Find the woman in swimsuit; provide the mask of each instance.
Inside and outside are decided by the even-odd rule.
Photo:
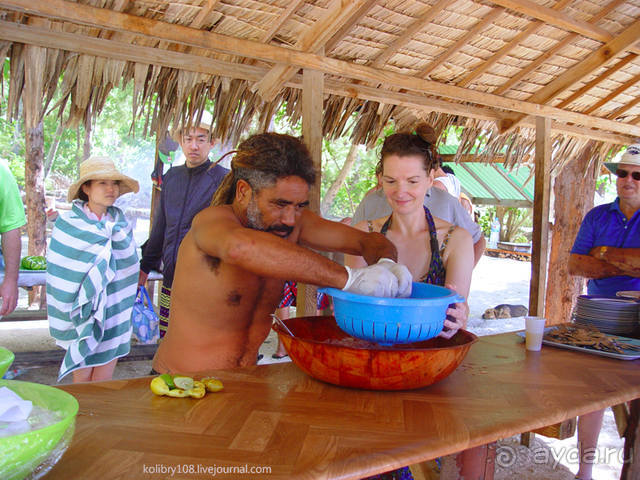
[[[398,252],[398,262],[407,266],[411,272],[415,281],[444,286],[453,290],[466,298],[468,294],[473,266],[473,243],[470,234],[465,230],[433,216],[423,204],[424,197],[434,183],[434,168],[438,165],[434,155],[434,146],[429,140],[433,139],[433,129],[425,124],[420,124],[414,133],[397,133],[386,138],[381,151],[381,156],[377,171],[382,173],[382,186],[387,200],[392,208],[392,215],[375,220],[361,222],[354,227],[366,231],[379,231],[395,244]],[[441,336],[449,338],[466,325],[469,310],[466,302],[456,304],[447,310],[447,319]],[[345,264],[351,267],[359,267],[367,265],[362,257],[345,256]]]

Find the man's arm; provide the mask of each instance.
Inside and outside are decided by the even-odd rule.
[[[598,259],[590,255],[584,255],[572,253],[569,258],[568,267],[569,273],[572,275],[586,277],[584,278],[596,279],[626,274],[615,266],[606,262],[606,261]]]
[[[253,273],[259,276],[299,281],[310,284],[328,286],[341,289],[346,285],[349,276],[345,268],[321,255],[301,246],[272,234],[243,227],[228,206],[207,207],[195,216],[190,231],[185,238],[192,236],[197,247],[206,254]]]
[[[365,232],[340,223],[327,220],[310,211],[306,210],[302,214],[300,221],[301,226],[299,243],[314,249],[325,251],[338,251],[346,254],[362,256],[370,266],[385,257],[397,262],[397,251],[395,246],[382,234],[375,232]]]
[[[596,246],[590,251],[589,255],[619,269],[622,275],[628,275],[636,277],[640,277],[640,248],[621,248],[606,246]]]
[[[482,256],[485,250],[486,246],[486,240],[483,235],[473,244],[474,258],[474,267],[475,267]]]
[[[3,282],[0,286],[0,298],[2,298],[2,306],[0,309],[0,316],[7,315],[14,311],[16,307],[18,298],[18,288],[17,284],[18,278],[21,249],[21,244],[20,229],[17,228],[1,234],[2,240],[2,250],[5,263],[5,269]]]
[[[166,220],[163,202],[163,195],[161,192],[159,204],[154,215],[152,229],[140,262],[139,285],[144,285],[151,269],[158,266],[162,258],[163,249],[166,227]]]

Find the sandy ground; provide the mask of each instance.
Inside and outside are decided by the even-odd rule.
[[[522,317],[506,319],[484,320],[480,317],[486,309],[502,303],[528,305],[530,263],[484,256],[475,269],[469,297],[470,313],[469,330],[479,335],[484,335],[524,329],[524,321]],[[495,480],[566,480],[573,479],[577,468],[576,436],[562,441],[545,438],[538,435],[531,449],[519,444],[519,436],[506,439],[499,442]],[[55,345],[48,333],[47,321],[26,322],[0,322],[0,345],[15,351],[32,351],[54,349]],[[607,410],[598,445],[598,462],[594,469],[594,480],[618,480],[620,473],[623,442],[618,435],[611,411]],[[148,374],[151,361],[138,362],[119,362],[115,372],[114,378],[129,378]],[[55,385],[57,366],[30,370],[20,374],[17,379]],[[275,360],[270,357],[276,350],[277,339],[272,331],[259,351],[265,356],[258,364],[289,361],[288,357],[282,360]],[[27,305],[24,293],[20,301],[21,306]],[[65,379],[63,384],[70,381]]]

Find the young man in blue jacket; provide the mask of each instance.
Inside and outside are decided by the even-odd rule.
[[[163,264],[163,283],[160,295],[160,337],[164,336],[168,327],[171,293],[176,261],[181,241],[189,230],[194,216],[210,204],[212,196],[229,170],[219,165],[212,166],[208,156],[215,143],[211,131],[211,123],[204,118],[211,118],[205,113],[201,122],[195,127],[180,132],[179,142],[186,160],[184,165],[172,167],[164,174],[159,204],[154,216],[152,230],[141,260],[139,282],[140,286],[146,282],[149,271],[162,260]]]

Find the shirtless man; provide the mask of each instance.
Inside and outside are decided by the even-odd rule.
[[[290,136],[268,133],[253,136],[240,144],[231,165],[231,171],[222,182],[210,207],[197,214],[180,247],[173,286],[169,328],[154,357],[153,369],[160,373],[196,372],[255,364],[258,349],[268,334],[272,321],[269,315],[275,310],[282,294],[284,279],[347,290],[356,293],[380,296],[408,295],[411,287],[411,275],[406,267],[396,264],[396,248],[382,234],[357,231],[340,223],[325,220],[307,209],[309,202],[309,188],[315,181],[315,173],[309,152],[300,140]],[[348,269],[309,249],[337,251],[365,257],[369,267]]]

